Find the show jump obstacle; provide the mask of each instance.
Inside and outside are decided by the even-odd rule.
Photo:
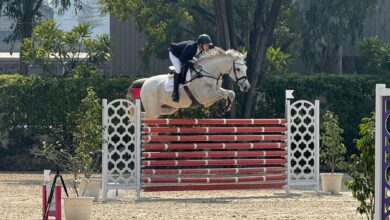
[[[110,102],[103,100],[103,118],[104,136],[102,165],[103,179],[103,196],[106,200],[108,190],[127,189],[135,189],[139,200],[141,191],[213,190],[242,189],[284,188],[289,192],[291,186],[313,186],[318,192],[319,182],[319,100],[314,103],[302,100],[291,103],[292,95],[292,89],[286,92],[286,118],[272,119],[141,119],[141,102],[137,99],[135,104],[127,100],[121,99]]]
[[[389,159],[390,149],[390,132],[389,128],[390,122],[389,118],[390,114],[390,89],[383,84],[376,84],[376,108],[375,141],[375,220],[384,220],[389,218],[390,214],[390,195],[389,197],[390,186],[388,178],[389,172],[390,163]]]

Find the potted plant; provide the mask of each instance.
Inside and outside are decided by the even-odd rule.
[[[101,104],[94,91],[90,86],[87,90],[87,97],[81,101],[80,108],[76,115],[76,128],[74,134],[77,147],[75,152],[81,163],[80,172],[84,174],[84,178],[80,180],[80,185],[79,190],[82,195],[87,196],[91,196],[95,198],[94,201],[97,201],[99,196],[99,191],[101,187],[101,179],[91,177],[97,164],[100,160],[101,152],[102,136],[101,113]]]
[[[322,186],[323,192],[329,192],[333,194],[337,194],[340,192],[343,174],[341,173],[335,173],[335,168],[342,168],[343,163],[344,159],[344,155],[346,152],[346,148],[343,142],[342,136],[343,130],[339,125],[338,118],[335,114],[329,111],[326,111],[323,117],[323,132],[321,135],[321,145],[320,156],[321,160],[331,171],[331,173],[321,173]]]
[[[74,220],[81,219],[86,220],[90,218],[92,208],[93,200],[97,200],[101,183],[101,180],[96,180],[91,179],[95,166],[100,158],[100,148],[102,140],[101,134],[102,130],[100,119],[100,115],[101,107],[100,102],[91,86],[87,91],[87,96],[82,100],[77,112],[69,114],[67,122],[75,122],[75,124],[69,124],[58,127],[53,127],[48,141],[44,142],[41,154],[59,166],[62,170],[70,172],[73,176],[72,187],[77,197],[72,197],[64,198],[65,215],[68,220],[72,219]],[[88,189],[91,185],[98,189]],[[79,178],[83,174],[84,178]],[[66,127],[72,127],[71,129]]]
[[[64,202],[65,216],[67,220],[86,220],[90,219],[94,197],[86,197],[81,193],[79,193],[78,187],[79,179],[82,163],[81,161],[75,153],[74,146],[66,144],[68,141],[66,137],[62,136],[57,137],[51,136],[56,140],[54,141],[44,142],[43,147],[43,152],[45,156],[63,170],[71,173],[73,177],[72,182],[72,187],[77,197],[63,197]]]

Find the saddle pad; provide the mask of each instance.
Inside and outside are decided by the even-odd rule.
[[[165,91],[168,92],[173,92],[173,88],[174,84],[173,76],[170,76],[165,82]],[[191,80],[191,76],[190,71],[189,69],[186,74],[186,81],[187,81]]]

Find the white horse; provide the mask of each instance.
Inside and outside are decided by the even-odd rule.
[[[195,61],[203,68],[199,70],[190,70],[191,78],[186,84],[179,87],[180,101],[176,102],[172,101],[172,91],[167,92],[165,89],[165,83],[174,76],[173,75],[165,74],[137,80],[132,83],[129,88],[128,99],[134,99],[131,88],[141,88],[140,97],[145,111],[143,116],[146,118],[157,118],[162,115],[168,115],[172,114],[181,108],[188,108],[192,106],[200,105],[206,108],[210,106],[218,100],[225,99],[230,104],[234,101],[235,95],[234,91],[221,88],[223,75],[229,75],[230,78],[237,83],[241,91],[246,92],[249,90],[250,86],[246,73],[247,67],[244,61],[247,55],[233,50],[225,51],[216,47],[204,53]],[[230,109],[230,105],[227,107]]]

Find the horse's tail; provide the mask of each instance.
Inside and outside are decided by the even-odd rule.
[[[133,102],[134,102],[136,98],[140,98],[140,90],[143,84],[146,79],[147,78],[141,78],[143,79],[139,79],[132,82],[129,87],[128,90],[126,97],[129,100]]]

